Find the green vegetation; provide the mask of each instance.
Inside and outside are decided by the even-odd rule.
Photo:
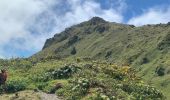
[[[56,60],[38,61],[35,65],[31,65],[25,71],[25,67],[19,67],[20,65],[32,61],[27,59],[8,60],[11,65],[8,70],[9,76],[7,83],[7,92],[12,93],[23,90],[41,90],[48,93],[54,93],[69,100],[78,100],[80,99],[85,100],[89,99],[94,100],[100,100],[111,99],[109,100],[126,99],[134,100],[138,99],[140,100],[147,99],[151,99],[160,100],[165,99],[164,95],[158,90],[154,87],[152,87],[143,82],[140,77],[136,76],[136,71],[132,68],[128,66],[119,66],[102,61],[97,61],[89,60],[89,61],[79,58],[79,60],[69,59],[60,60]],[[18,66],[15,65],[17,61],[21,63],[17,63]]]
[[[164,92],[169,99],[170,97],[170,88],[168,91],[167,87],[170,87],[170,83],[166,82],[169,76],[170,68],[170,37],[169,39],[170,33],[170,26],[167,24],[147,25],[139,27],[136,27],[132,25],[128,25],[108,22],[98,17],[95,17],[90,20],[71,27],[49,39],[45,44],[43,50],[32,56],[31,58],[38,59],[55,58],[59,59],[80,57],[83,58],[87,57],[91,59],[99,60],[105,60],[111,63],[114,63],[118,65],[128,65],[132,67],[137,71],[138,75],[142,77],[147,82],[152,85],[156,86]],[[167,83],[166,87],[161,85],[163,82]]]
[[[40,100],[39,94],[34,92],[35,91],[28,90],[24,90],[26,91],[20,91],[15,94],[6,94],[0,95],[0,100]]]
[[[108,22],[98,17],[95,17],[90,20],[71,27],[66,29],[62,32],[47,40],[42,50],[34,55],[28,58],[21,59],[21,58],[6,60],[0,60],[0,66],[8,66],[9,77],[8,84],[9,93],[12,92],[28,89],[34,90],[38,89],[50,93],[55,93],[67,99],[82,99],[86,100],[90,99],[95,100],[104,100],[108,99],[113,100],[119,99],[132,100],[136,100],[165,99],[163,95],[164,94],[168,100],[170,97],[170,37],[170,28],[169,24],[146,25],[140,27],[136,27],[132,25],[128,25]],[[16,82],[20,77],[20,80]]]
[[[6,85],[6,91],[9,93],[11,93],[19,91],[26,89],[27,83],[26,85],[26,80],[16,79],[12,79],[14,80],[9,80]]]

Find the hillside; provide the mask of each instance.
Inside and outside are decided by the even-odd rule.
[[[144,26],[140,27],[136,27],[132,25],[127,25],[115,23],[108,22],[100,18],[96,17],[95,17],[90,20],[71,27],[60,33],[55,35],[51,38],[47,40],[43,48],[43,50],[33,56],[33,57],[42,58],[54,57],[58,58],[75,57],[88,57],[94,59],[100,59],[107,60],[113,62],[130,65],[138,65],[147,64],[152,62],[157,59],[164,59],[166,54],[167,56],[165,57],[169,57],[168,55],[170,46],[169,42],[170,38],[170,25],[167,24],[149,25]]]
[[[133,67],[137,70],[139,75],[140,75],[150,84],[154,85],[164,91],[167,96],[170,89],[169,79],[170,67],[170,24],[144,25],[146,26],[136,27],[132,25],[121,24],[112,22],[108,22],[103,19],[98,17],[94,17],[88,21],[78,24],[66,29],[62,32],[55,35],[51,38],[47,40],[42,50],[36,54],[31,57],[41,59],[50,59],[55,58],[53,59],[70,58],[85,58],[99,60],[105,60],[111,63],[114,63],[118,65],[129,65]]]
[[[144,25],[146,26],[136,27],[133,25],[128,25],[105,21],[103,18],[95,17],[87,21],[66,29],[62,32],[55,35],[46,41],[42,50],[28,58],[4,59],[0,59],[0,68],[8,69],[9,76],[6,85],[6,94],[3,94],[3,87],[0,85],[0,98],[7,100],[14,98],[18,100],[21,98],[30,100],[25,95],[31,98],[38,98],[34,100],[41,100],[38,91],[42,91],[48,93],[54,93],[60,97],[69,100],[162,100],[170,98],[170,58],[170,24]],[[19,96],[12,94],[10,93],[18,93]],[[35,95],[30,95],[31,93],[35,93]]]
[[[5,66],[3,65],[9,66],[8,71],[9,76],[6,85],[5,95],[3,92],[3,86],[0,86],[0,94],[1,94],[0,98],[4,100],[47,100],[45,98],[52,98],[49,100],[58,100],[58,98],[65,98],[63,100],[165,100],[165,95],[159,90],[155,87],[149,85],[145,82],[137,75],[135,70],[129,66],[120,66],[103,61],[88,60],[78,59],[77,60],[71,59],[56,60],[54,59],[47,60],[43,60],[33,63],[33,59],[13,59],[5,61],[5,60],[1,61],[0,66]],[[58,95],[58,97],[54,95]]]

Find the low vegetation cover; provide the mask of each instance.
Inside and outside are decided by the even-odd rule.
[[[105,21],[104,19],[97,17],[92,18],[92,19],[70,27],[65,29],[62,33],[56,34],[51,38],[46,41],[42,50],[28,58],[22,59],[21,58],[6,60],[0,60],[0,66],[7,67],[9,75],[6,87],[6,92],[8,93],[31,89],[36,91],[41,90],[48,93],[55,93],[67,99],[82,99],[86,100],[90,99],[94,100],[117,99],[131,100],[136,99],[140,100],[159,99],[165,99],[164,94],[168,100],[170,97],[170,27],[169,23],[167,24],[145,25],[140,27],[136,27],[133,25],[128,25]],[[0,92],[2,93],[4,89],[1,85]],[[156,89],[162,90],[160,92]]]
[[[169,83],[170,77],[170,23],[165,24],[147,25],[136,27],[134,25],[130,25],[124,24],[105,21],[104,19],[98,17],[94,17],[94,18],[76,25],[66,28],[62,33],[56,34],[45,42],[44,47],[41,51],[32,56],[32,58],[37,58],[41,60],[47,58],[57,59],[61,59],[71,57],[73,58],[78,57],[89,57],[94,60],[106,60],[110,62],[114,63],[118,65],[128,65],[132,67],[136,70],[138,75],[142,77],[145,81],[147,83],[154,86],[163,91],[167,98],[170,98],[170,81]]]
[[[6,87],[6,93],[15,93],[22,90],[32,90],[36,91],[40,90],[49,93],[55,93],[60,96],[68,100],[81,100],[79,99],[86,100],[116,100],[120,99],[127,100],[153,100],[151,99],[157,100],[161,100],[165,99],[163,93],[155,88],[144,83],[140,77],[136,75],[136,71],[132,68],[128,66],[120,66],[102,61],[86,61],[79,59],[75,61],[72,59],[59,60],[43,61],[38,61],[33,65],[29,65],[28,62],[32,62],[32,60],[26,59],[18,59],[6,62],[5,65],[9,64],[8,71],[9,76]],[[0,92],[3,93],[3,87],[1,87]],[[29,66],[26,71],[25,68],[26,66]],[[20,62],[16,66],[16,62]],[[2,66],[5,66],[2,64],[1,62]]]

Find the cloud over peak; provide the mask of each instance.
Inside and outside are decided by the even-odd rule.
[[[121,6],[125,3],[121,0],[115,1],[113,2],[119,6],[113,7],[111,7],[107,9],[103,9],[100,4],[100,3],[95,0],[64,0],[66,1],[60,0],[6,0],[1,0],[0,3],[0,57],[1,57],[24,56],[28,56],[36,52],[41,49],[46,39],[50,37],[56,33],[61,31],[65,28],[78,23],[85,21],[94,16],[98,16],[103,18],[109,21],[122,22],[123,20],[122,12],[124,6]]]

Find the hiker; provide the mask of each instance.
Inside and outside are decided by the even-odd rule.
[[[5,69],[1,69],[0,78],[0,86],[3,85],[5,85],[7,78],[7,73]]]

